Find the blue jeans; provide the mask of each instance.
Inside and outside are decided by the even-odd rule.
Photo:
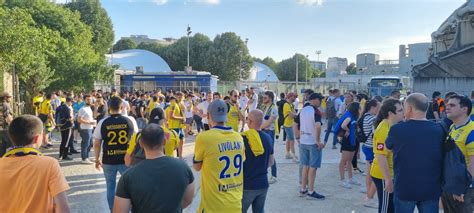
[[[127,169],[127,167],[123,164],[114,165],[108,164],[103,164],[103,169],[106,182],[107,198],[109,209],[113,210],[112,209],[114,204],[114,200],[116,185],[116,180],[117,172],[118,172],[122,175]]]
[[[395,193],[394,200],[395,213],[413,213],[416,207],[418,208],[418,212],[421,213],[438,213],[439,211],[439,199],[430,200],[426,201],[404,201],[397,198],[396,194]]]
[[[333,128],[337,123],[338,119],[336,118],[332,119],[328,119],[327,124],[327,129],[325,134],[324,143],[326,144],[328,141],[330,133],[333,132]],[[337,139],[337,135],[335,133],[333,136],[333,145],[336,145],[338,141]]]
[[[80,135],[82,140],[81,145],[81,154],[82,160],[85,160],[89,158],[89,153],[91,148],[92,140],[92,129],[81,129],[80,131]]]
[[[272,144],[272,148],[274,151],[275,152],[274,148],[275,146],[274,147],[275,141],[275,131],[273,130],[264,130],[264,132],[268,134],[271,138]],[[273,177],[277,177],[277,172],[276,161],[275,159],[274,163],[271,168],[271,174]]]
[[[244,189],[242,201],[242,212],[244,213],[248,212],[247,211],[251,204],[252,206],[252,212],[255,213],[263,213],[264,211],[265,202],[268,189],[269,188],[264,188],[266,189],[252,190],[246,190]]]

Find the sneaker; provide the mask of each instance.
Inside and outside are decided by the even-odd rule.
[[[305,197],[307,195],[308,191],[307,189],[303,190],[302,192],[301,188],[299,192],[299,197]]]
[[[341,181],[340,186],[344,187],[345,188],[350,189],[353,187],[348,183],[350,182],[345,181]]]
[[[360,193],[365,194],[367,193],[367,191],[366,187],[361,187],[359,191]]]
[[[378,209],[378,203],[376,199],[372,199],[366,198],[364,201],[364,202],[363,206],[366,207],[371,208]]]
[[[43,146],[41,146],[40,149],[42,149],[47,150],[51,148],[45,145]]]
[[[73,150],[68,153],[72,154],[76,154],[80,153],[80,152],[76,150]]]
[[[349,184],[353,185],[360,186],[361,184],[354,180],[350,180],[349,183]]]
[[[273,184],[277,182],[277,177],[271,176],[269,180],[269,184]]]
[[[325,198],[326,197],[322,195],[315,192],[312,192],[310,195],[309,192],[306,196],[307,199],[309,200],[313,200],[317,199],[320,200],[324,200]]]
[[[358,168],[353,168],[353,172],[356,174],[363,174],[364,172],[364,171]]]
[[[337,147],[338,146],[334,145],[333,144],[332,149],[337,149]]]
[[[292,159],[293,157],[293,162],[295,163],[299,163],[299,160],[297,156],[293,154]]]
[[[84,164],[93,164],[95,163],[91,161],[88,159],[84,159],[86,160],[82,160],[81,163]]]
[[[49,143],[45,146],[49,147],[53,147],[53,144],[51,143]]]
[[[287,153],[285,157],[287,159],[292,159],[292,155],[289,153]]]

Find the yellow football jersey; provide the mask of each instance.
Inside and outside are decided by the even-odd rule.
[[[174,152],[178,145],[179,140],[178,136],[176,132],[167,128],[163,125],[162,127],[165,133],[165,139],[164,154],[167,156],[171,157],[175,157]],[[137,140],[140,137],[136,135],[141,133],[134,133],[129,143],[126,153],[131,155],[134,151],[137,144]]]
[[[182,120],[174,119],[171,116],[171,112],[176,116],[182,116],[181,110],[178,104],[176,103],[172,103],[169,107],[168,123],[168,127],[172,129],[181,128],[182,122]]]
[[[228,114],[228,122],[225,124],[228,126],[232,127],[232,128],[234,131],[238,132],[239,122],[239,110],[236,105],[229,104],[230,108]]]
[[[293,104],[287,102],[285,103],[284,104],[283,109],[284,123],[284,127],[292,127],[294,123],[294,119],[289,116],[289,113],[292,112],[294,113],[295,111]]]
[[[245,160],[245,148],[241,135],[230,128],[232,127],[215,127],[212,129],[201,133],[196,137],[194,163],[202,162],[202,166],[200,183],[201,187],[201,202],[198,212],[217,212],[238,213],[242,212],[241,202],[243,194],[243,163]]]
[[[387,120],[385,119],[379,124],[374,133],[373,143],[373,149],[374,155],[377,154],[383,155],[387,157],[388,164],[390,176],[393,177],[394,172],[393,169],[393,154],[391,150],[388,150],[385,144],[386,139],[387,139],[390,128],[390,126]],[[377,158],[374,158],[371,168],[370,173],[371,176],[380,179],[384,179],[383,174],[379,166],[379,162],[378,162]]]
[[[470,164],[470,160],[469,156],[473,156],[474,154],[474,122],[469,120],[467,123],[459,127],[455,127],[454,124],[451,126],[450,131],[450,135],[455,141],[457,145],[464,155],[468,168]]]
[[[41,114],[49,115],[51,112],[51,100],[49,99],[44,100],[40,105],[39,112]]]

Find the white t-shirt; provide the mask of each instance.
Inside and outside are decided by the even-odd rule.
[[[185,118],[191,118],[193,117],[193,113],[191,108],[192,102],[186,100],[185,102],[184,100],[184,105],[186,109],[185,112]]]
[[[249,107],[250,112],[252,110],[253,110],[257,109],[258,101],[258,96],[257,94],[253,94],[252,98],[253,102],[252,103]]]
[[[293,103],[295,109],[299,109],[299,98],[295,98],[295,101]]]
[[[264,122],[269,119],[271,118],[269,117],[274,117],[276,121],[278,118],[278,110],[276,105],[273,105],[272,109],[270,109],[270,110],[265,107],[264,111],[262,112],[264,113],[263,122]],[[268,128],[268,130],[275,130],[275,122],[272,122]]]
[[[242,95],[239,99],[239,105],[242,110],[245,109],[248,103],[249,99],[245,94],[243,97]]]
[[[208,124],[208,117],[207,119],[208,108],[210,103],[207,101],[203,101],[205,102],[202,102],[197,106],[199,110],[202,110],[203,114],[202,118],[202,122],[205,124]]]
[[[81,108],[78,113],[78,117],[82,118],[82,119],[87,121],[90,122],[94,121],[93,114],[92,110],[90,106],[86,106],[82,108]],[[93,129],[93,125],[91,124],[85,124],[81,123],[80,126],[81,129]]]
[[[129,102],[125,100],[122,100],[122,107],[121,114],[124,115],[128,115],[128,112],[130,108]]]
[[[321,117],[316,114],[313,106],[306,106],[301,110],[300,115],[300,143],[303,144],[308,145],[312,145],[316,144],[316,126],[317,122],[321,122]]]

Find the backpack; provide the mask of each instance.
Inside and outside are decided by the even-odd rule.
[[[141,132],[140,132],[136,134],[135,139],[135,147],[133,151],[133,165],[135,165],[141,161],[146,159],[145,156],[143,148],[140,146],[139,142],[141,134]]]
[[[283,110],[284,104],[287,102],[283,100],[281,100],[277,102],[278,116],[278,121],[279,125],[282,124],[283,124],[284,120]]]
[[[370,137],[372,133],[372,129],[367,136],[364,131],[364,128],[363,124],[366,114],[365,114],[357,121],[356,126],[356,138],[360,143],[364,143],[368,141],[369,135]]]
[[[337,112],[335,106],[335,102],[336,98],[330,99],[329,97],[326,104],[326,118],[331,119],[333,119],[337,117]]]
[[[438,122],[441,126],[446,137],[446,138],[443,142],[443,147],[442,145],[443,153],[442,182],[442,189],[444,193],[455,195],[460,195],[465,194],[470,187],[472,178],[471,175],[467,169],[467,165],[463,154],[459,148],[456,144],[455,141],[449,134],[450,131],[445,123],[441,121],[442,122]]]

